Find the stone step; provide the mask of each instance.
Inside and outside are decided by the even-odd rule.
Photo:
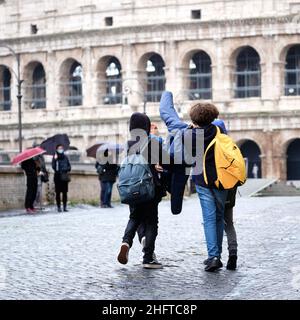
[[[278,180],[275,178],[266,179],[268,178],[263,178],[261,179],[247,179],[246,183],[242,186],[238,188],[238,195],[242,197],[249,197],[254,196],[262,190],[263,190],[269,186],[270,185],[276,182]]]
[[[287,182],[281,181],[277,181],[259,192],[256,196],[266,197],[267,196],[300,196],[300,189],[296,188],[294,185]]]

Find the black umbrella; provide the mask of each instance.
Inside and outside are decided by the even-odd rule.
[[[60,144],[61,145],[63,145],[64,149],[67,150],[68,150],[70,145],[70,141],[68,135],[66,134],[57,134],[47,139],[41,143],[40,147],[46,150],[46,154],[50,155],[54,155],[56,151],[56,146]]]
[[[87,149],[86,148],[87,156],[89,157],[96,158],[97,151],[104,143],[105,142],[101,142],[97,143]]]
[[[100,146],[99,151],[107,151],[105,150],[111,151],[122,152],[124,150],[124,146],[120,144],[114,143],[105,143]]]

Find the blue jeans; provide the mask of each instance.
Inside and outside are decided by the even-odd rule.
[[[111,204],[111,198],[112,194],[113,182],[107,181],[103,182],[101,182],[101,197],[100,195],[101,201],[101,205],[106,205],[110,206]]]
[[[196,188],[202,209],[205,236],[207,245],[208,258],[221,257],[222,250],[222,246],[224,227],[224,219],[225,203],[227,196],[227,190],[214,190],[206,188],[200,186],[196,186]],[[213,196],[212,191],[214,194]]]

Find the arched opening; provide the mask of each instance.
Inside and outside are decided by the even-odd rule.
[[[11,110],[11,73],[7,66],[0,66],[0,111],[7,111]]]
[[[69,94],[68,105],[71,106],[77,106],[82,105],[82,77],[83,75],[82,68],[81,64],[76,61],[75,60],[71,66],[69,74]]]
[[[61,85],[61,89],[62,105],[73,106],[78,106],[82,105],[83,101],[82,89],[83,69],[81,64],[77,60],[70,58],[65,61],[62,65],[60,72]]]
[[[146,77],[146,81],[145,100],[148,102],[159,102],[161,97],[162,92],[165,90],[165,83],[166,81],[164,67],[165,69],[165,64],[163,58],[158,54],[153,54],[148,57],[145,65]]]
[[[40,109],[46,107],[46,74],[43,66],[40,62],[34,61],[28,64],[25,68],[24,76],[25,82],[23,87],[24,89],[24,100],[28,108],[35,109]]]
[[[212,75],[211,60],[209,56],[206,52],[202,51],[197,51],[199,52],[194,53],[189,62],[189,81],[188,96],[189,100],[208,99],[212,99]]]
[[[35,66],[35,67],[32,74],[32,84],[31,88],[32,92],[31,108],[35,109],[46,108],[46,76],[43,65],[39,63]]]
[[[250,140],[247,140],[241,144],[240,149],[246,161],[247,173],[248,178],[260,178],[262,177],[261,166],[261,151],[259,147],[254,141]]]
[[[300,180],[300,139],[294,139],[288,146],[286,154],[287,158],[287,180]]]
[[[251,47],[246,47],[241,50],[237,56],[234,77],[235,75],[235,89],[234,87],[235,94],[235,98],[261,97],[261,74],[260,59],[259,55],[256,50]]]
[[[100,76],[104,74],[105,79],[104,82],[100,80],[100,92],[102,103],[112,105],[115,104],[122,104],[122,71],[120,61],[115,57],[110,56],[103,59],[105,60],[100,64]]]
[[[286,56],[285,77],[285,95],[288,96],[299,96],[300,94],[300,44],[294,46],[289,49]]]

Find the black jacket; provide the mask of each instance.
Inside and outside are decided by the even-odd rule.
[[[155,201],[160,202],[162,197],[166,196],[167,182],[164,178],[164,173],[159,173],[155,168],[155,164],[161,164],[163,155],[165,153],[164,157],[168,156],[167,155],[163,148],[162,141],[152,136],[148,136],[147,148],[146,145],[142,154],[149,164],[150,165],[150,169],[152,173],[155,185]],[[133,140],[129,140],[127,143],[128,148],[127,149],[127,153],[130,154],[135,153],[140,151],[134,146],[139,141]],[[144,145],[147,141],[141,141],[140,145]],[[159,152],[154,152],[151,154],[152,147],[155,151],[159,150]],[[164,166],[165,171],[167,172],[168,166]]]
[[[21,164],[21,168],[25,171],[26,176],[30,178],[37,178],[37,167],[35,161],[33,159],[29,159],[25,161],[24,160]]]
[[[118,174],[119,166],[116,164],[112,164],[107,162],[106,164],[101,164],[98,162],[96,162],[95,166],[97,170],[97,172],[99,176],[99,180],[102,182],[115,182]]]
[[[193,175],[193,180],[197,186],[198,185],[199,185],[203,187],[217,189],[217,188],[214,182],[217,180],[217,175],[215,163],[214,148],[213,146],[208,152],[206,157],[205,164],[206,171],[208,183],[207,185],[204,180],[204,175],[203,173],[199,175]],[[217,128],[215,125],[211,124],[210,125],[203,128],[201,129],[204,129],[204,153],[211,142],[215,137],[217,132]],[[222,129],[220,128],[220,129],[222,133]]]
[[[62,173],[70,172],[71,170],[71,165],[68,158],[65,154],[58,154],[58,158],[56,160],[53,156],[52,163],[52,167],[55,173],[55,175]]]

